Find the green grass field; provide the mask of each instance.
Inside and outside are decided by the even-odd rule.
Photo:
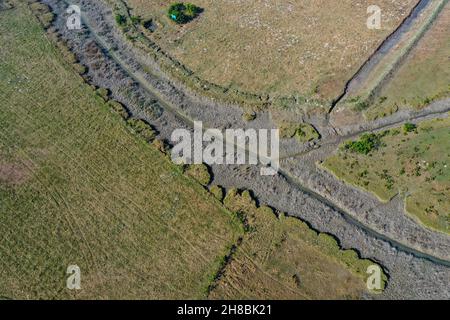
[[[155,299],[245,297],[263,298],[269,296],[279,298],[311,298],[316,297],[357,298],[364,289],[364,269],[370,261],[359,259],[352,250],[342,251],[331,237],[317,234],[299,221],[289,217],[282,225],[271,211],[251,209],[251,214],[260,213],[247,231],[239,208],[231,194],[225,204],[228,209],[214,196],[193,179],[189,178],[155,147],[133,134],[119,115],[113,112],[96,91],[83,81],[63,58],[26,6],[16,2],[16,9],[0,12],[0,98],[3,103],[0,124],[0,297],[18,299],[105,299],[136,298]],[[74,264],[81,268],[81,291],[71,291],[66,288],[66,267]],[[237,287],[246,287],[247,293],[242,295],[224,289],[231,274],[237,277]],[[186,172],[204,184],[209,180],[202,168],[192,168]],[[262,271],[254,279],[241,272],[256,266]],[[227,263],[227,256],[237,249],[236,259]],[[293,260],[289,254],[295,252]]]
[[[322,165],[339,178],[351,184],[373,193],[384,202],[388,201],[398,194],[405,198],[405,206],[408,213],[417,218],[425,225],[440,231],[450,233],[450,226],[450,117],[440,120],[431,120],[421,123],[415,131],[404,133],[405,128],[394,129],[382,134],[382,145],[366,154],[351,151],[341,147],[336,154],[327,159]]]

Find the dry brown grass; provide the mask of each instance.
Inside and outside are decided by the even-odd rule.
[[[10,162],[3,162],[0,157],[0,184],[3,184],[11,186],[15,186],[20,185],[26,182],[30,175],[28,169],[31,165],[31,163],[25,164],[20,161]]]
[[[381,42],[406,16],[418,0],[404,0],[398,1],[384,0],[376,1],[383,11],[383,30],[375,31],[366,28],[367,7],[373,3],[367,0],[328,1],[324,0],[291,1],[261,0],[252,1],[238,0],[198,0],[194,3],[205,10],[195,21],[183,26],[176,25],[166,17],[166,9],[172,1],[138,0],[126,0],[135,15],[139,15],[146,19],[153,19],[159,27],[151,36],[159,45],[202,78],[225,87],[235,88],[252,93],[269,93],[273,96],[298,94],[330,100],[338,96],[346,82]]]

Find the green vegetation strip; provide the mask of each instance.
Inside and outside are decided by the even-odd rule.
[[[246,232],[239,247],[235,251],[228,267],[219,278],[210,295],[211,298],[225,297],[233,299],[293,299],[342,298],[357,298],[365,288],[364,284],[368,277],[367,268],[375,263],[367,259],[361,259],[355,250],[342,250],[335,239],[330,235],[315,232],[305,223],[296,218],[286,216],[282,213],[275,214],[271,208],[264,206],[258,207],[249,191],[240,191],[233,189],[228,192],[224,200],[225,206],[237,214],[244,223]],[[387,277],[382,272],[382,288],[386,286]]]

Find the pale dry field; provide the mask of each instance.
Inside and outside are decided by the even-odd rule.
[[[225,87],[230,87],[253,93],[269,93],[273,96],[286,95],[299,95],[330,100],[339,95],[347,81],[390,33],[398,26],[418,1],[414,0],[380,0],[375,3],[382,8],[382,30],[369,30],[366,25],[367,9],[374,2],[366,0],[329,1],[325,0],[288,1],[264,0],[249,1],[241,0],[198,0],[192,2],[205,10],[196,20],[182,26],[176,25],[166,15],[166,10],[172,1],[138,0],[126,0],[133,14],[155,21],[158,27],[151,37],[165,50],[184,64],[202,78]]]

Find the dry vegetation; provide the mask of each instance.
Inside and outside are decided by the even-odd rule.
[[[357,253],[352,250],[340,250],[335,239],[327,234],[318,234],[312,230],[304,223],[295,218],[285,217],[282,213],[277,217],[269,207],[257,207],[249,192],[245,191],[241,193],[236,190],[230,190],[223,203],[231,210],[238,213],[245,224],[247,231],[240,244],[234,252],[227,267],[217,281],[210,295],[211,298],[243,299],[345,299],[358,298],[365,289],[363,280],[367,277],[366,271],[368,266],[374,263],[369,260],[359,259]]]
[[[335,123],[339,124],[352,123],[362,112],[367,120],[371,120],[393,114],[403,108],[422,108],[428,106],[432,101],[448,97],[450,93],[450,70],[444,67],[449,63],[448,53],[450,49],[449,22],[450,5],[447,0],[438,0],[430,2],[416,18],[408,31],[400,35],[395,45],[383,55],[381,59],[368,73],[364,78],[357,83],[353,83],[345,98],[341,101],[333,115]]]
[[[152,21],[152,33],[147,34],[161,47],[201,78],[226,88],[261,94],[268,93],[272,96],[305,96],[323,99],[330,101],[338,96],[343,89],[345,82],[350,78],[381,42],[407,15],[418,0],[404,0],[400,1],[382,0],[376,2],[383,10],[383,29],[378,31],[370,30],[366,27],[367,7],[373,3],[366,0],[347,0],[332,4],[325,0],[292,1],[260,0],[256,1],[234,0],[223,1],[199,0],[194,3],[205,10],[200,16],[190,23],[181,26],[173,23],[167,16],[166,11],[171,1],[139,0],[126,0],[133,14],[141,17],[145,21]]]

